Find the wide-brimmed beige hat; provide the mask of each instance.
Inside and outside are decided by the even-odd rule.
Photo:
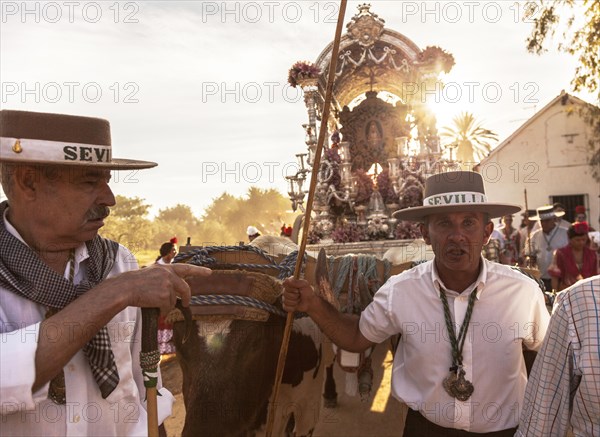
[[[536,221],[553,219],[561,217],[565,215],[565,211],[557,211],[554,205],[546,205],[546,206],[538,207],[536,210],[536,215],[531,217],[530,216],[530,220],[536,220]]]
[[[59,114],[9,110],[0,110],[0,161],[27,164],[39,164],[98,167],[117,170],[150,168],[157,166],[155,162],[137,160],[112,158],[112,151],[110,125],[105,119]]]
[[[393,216],[399,220],[412,221],[422,221],[427,215],[454,212],[481,212],[489,214],[490,218],[495,218],[517,213],[522,209],[518,205],[488,202],[485,192],[483,178],[479,173],[468,171],[455,171],[436,174],[429,177],[425,183],[423,206],[408,208],[394,212]]]

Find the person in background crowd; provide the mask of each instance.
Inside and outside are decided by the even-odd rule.
[[[503,264],[514,265],[518,264],[520,241],[520,235],[518,230],[512,226],[513,220],[513,215],[507,215],[502,217],[502,224],[498,229],[502,236],[504,241],[504,248],[502,251],[501,261]]]
[[[523,256],[526,242],[529,236],[533,231],[532,230],[533,227],[537,222],[529,218],[536,215],[535,210],[528,210],[522,213],[521,212],[522,219],[519,231],[520,238],[519,239],[520,246],[519,247],[519,266],[525,266],[525,260]]]
[[[574,222],[567,232],[569,240],[568,245],[556,250],[554,254],[554,258],[552,263],[548,269],[549,274],[551,275],[552,289],[558,291],[562,290],[570,286],[579,280],[593,276],[598,275],[598,266],[596,253],[587,246],[589,240],[588,236],[589,228],[587,222]]]
[[[171,264],[173,260],[177,254],[177,243],[178,241],[176,237],[173,237],[170,241],[162,244],[159,251],[160,254],[156,261],[157,264],[166,265]]]
[[[567,230],[558,226],[557,218],[562,217],[565,212],[557,212],[552,205],[537,208],[537,215],[530,218],[540,222],[540,229],[532,233],[529,240],[525,246],[525,255],[534,257],[541,275],[541,278],[547,291],[552,290],[551,277],[548,270],[553,258],[554,251],[568,244],[568,239]]]
[[[500,258],[502,250],[501,247],[501,243],[499,239],[490,236],[489,240],[482,247],[482,251],[481,253],[483,257],[489,261],[500,263]]]
[[[284,223],[281,228],[280,236],[284,237],[291,238],[293,230],[294,229],[290,226],[291,227],[286,227],[286,224]]]
[[[514,437],[566,437],[569,430],[576,437],[596,437],[600,435],[600,275],[579,282],[558,294],[557,300],[543,344],[534,363],[526,389],[518,430]]]
[[[575,208],[575,221],[578,222],[587,222],[586,210],[585,206],[581,205],[577,205]]]
[[[176,353],[173,341],[173,328],[172,324],[168,323],[165,315],[160,315],[158,322],[158,344],[160,355],[167,355]],[[170,265],[177,254],[177,244],[178,242],[177,237],[172,237],[169,241],[162,244],[160,248],[160,256],[156,259],[156,264],[163,265]]]
[[[566,230],[568,229],[571,223],[568,221],[562,218],[565,215],[566,211],[563,205],[558,202],[556,202],[552,205],[557,215],[556,221],[558,226]],[[538,231],[541,227],[539,221],[534,223],[533,231]]]
[[[254,226],[248,226],[246,232],[248,236],[249,242],[251,242],[255,239],[261,235],[258,229]]]
[[[527,378],[523,348],[537,350],[541,345],[549,318],[538,284],[527,276],[507,266],[485,260],[481,255],[481,249],[492,233],[493,224],[489,219],[520,211],[518,206],[490,202],[486,199],[482,175],[465,171],[440,173],[426,179],[423,206],[403,209],[394,213],[396,219],[418,222],[425,242],[431,245],[435,255],[433,259],[389,279],[376,293],[372,302],[359,316],[341,313],[314,291],[306,280],[289,278],[284,281],[283,308],[287,311],[305,311],[332,341],[341,348],[353,352],[360,352],[397,334],[401,335],[394,357],[391,383],[393,396],[410,406],[402,435],[406,437],[477,436],[512,437],[516,429]],[[517,335],[498,335],[492,342],[484,327],[495,325],[501,333],[513,332]],[[489,406],[499,413],[491,421]],[[522,328],[516,334],[514,326]]]
[[[556,201],[553,205],[555,212],[556,210],[557,216],[557,222],[558,226],[566,230],[570,227],[571,223],[568,221],[562,218],[562,216],[564,216],[566,212],[565,208],[561,203],[557,202]]]

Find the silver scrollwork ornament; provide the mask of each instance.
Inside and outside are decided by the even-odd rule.
[[[456,371],[451,371],[449,375],[445,378],[443,382],[443,386],[445,390],[450,396],[455,398],[463,402],[469,399],[474,391],[474,387],[472,383],[465,379],[465,372],[461,367]]]

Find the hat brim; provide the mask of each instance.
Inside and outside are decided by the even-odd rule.
[[[532,216],[528,218],[531,220],[539,221],[544,220],[549,220],[553,218],[559,218],[564,216],[565,214],[564,210],[559,212],[554,212],[554,217],[542,218],[538,215]]]
[[[32,160],[4,159],[0,159],[0,162],[4,162],[25,165],[50,165],[76,167],[89,167],[114,170],[145,169],[156,167],[158,165],[156,162],[137,160],[113,158],[110,162],[101,162],[87,163],[79,161],[70,161],[60,162],[54,161]]]
[[[520,212],[522,208],[518,205],[494,203],[476,204],[467,204],[427,206],[413,207],[400,210],[394,212],[393,217],[399,220],[406,221],[414,221],[419,222],[423,221],[425,217],[430,215],[457,212],[480,212],[489,214],[490,218],[496,218]]]

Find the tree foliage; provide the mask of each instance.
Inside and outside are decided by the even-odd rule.
[[[262,234],[279,235],[281,224],[293,224],[294,217],[290,210],[290,201],[276,190],[251,187],[245,196],[237,197],[224,193],[213,201],[206,209],[202,217],[195,217],[190,206],[181,204],[161,209],[153,220],[148,217],[151,206],[143,199],[135,197],[116,196],[116,204],[101,231],[101,235],[119,242],[133,250],[156,250],[156,255],[161,244],[176,236],[180,245],[186,244],[189,236],[192,245],[234,245],[242,241],[247,242],[246,229],[248,225],[256,226]]]
[[[545,45],[548,37],[553,37],[558,29],[562,24],[563,28],[558,48],[562,51],[578,57],[579,62],[571,83],[575,91],[587,90],[597,96],[596,106],[600,100],[600,0],[563,0],[545,1],[541,0],[539,8],[534,10],[534,27],[527,41],[527,47],[530,52],[540,54],[546,50]],[[592,135],[589,142],[590,152],[589,163],[593,177],[600,183],[600,107],[591,105],[583,108],[582,116],[590,123]]]
[[[478,162],[488,154],[491,149],[490,142],[499,140],[497,134],[483,127],[480,121],[479,122],[471,112],[464,112],[453,118],[453,125],[444,127],[440,133],[440,137],[448,139],[449,143],[446,147],[457,147],[456,159],[464,163],[473,163]]]
[[[534,10],[534,27],[531,34],[527,40],[527,47],[530,52],[540,54],[546,50],[544,46],[548,38],[555,36],[557,29],[563,24],[562,39],[557,48],[562,51],[578,57],[579,62],[572,83],[575,92],[586,89],[597,94],[600,99],[600,3],[596,0],[554,0],[554,1],[540,1],[539,11]],[[575,24],[579,28],[574,28]]]
[[[125,196],[116,195],[116,204],[111,210],[111,214],[105,221],[105,226],[101,229],[100,233],[104,236],[120,243],[128,247],[133,251],[147,248],[148,242],[152,241],[155,230],[154,224],[148,217],[150,205],[145,203],[144,199],[136,197],[129,198]]]

